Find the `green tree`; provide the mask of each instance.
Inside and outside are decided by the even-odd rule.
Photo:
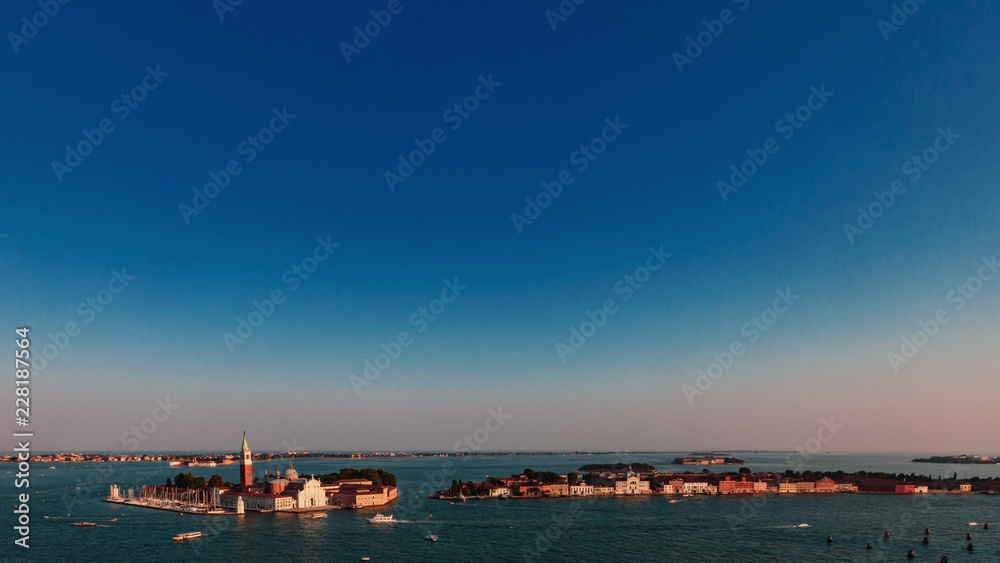
[[[747,467],[740,467],[738,473],[741,474],[752,474],[751,470]]]
[[[561,483],[565,481],[562,476],[557,473],[550,471],[542,471],[540,472],[534,472],[534,479],[542,483],[548,484],[557,483]]]
[[[450,491],[452,496],[456,496],[461,492],[462,486],[457,480],[453,480]]]
[[[193,488],[195,479],[193,473],[187,472],[189,473],[180,473],[176,476],[174,480],[175,484],[178,488],[187,489]]]
[[[579,479],[579,474],[576,472],[571,472],[567,474],[567,480],[570,485],[575,484]]]
[[[166,487],[171,487],[173,486],[171,478],[168,477],[166,480]]]
[[[379,472],[371,468],[367,468],[361,471],[361,478],[371,481],[373,485],[377,486],[381,486],[382,482],[380,477]]]
[[[383,485],[395,487],[397,484],[397,480],[396,476],[392,473],[386,472],[379,468],[378,472],[381,481]]]
[[[515,484],[516,485],[511,486],[510,489],[511,495],[515,496],[519,496],[520,494],[520,486]]]
[[[535,471],[530,468],[526,468],[523,473],[529,480],[534,480],[536,475]]]
[[[214,488],[218,488],[226,485],[223,479],[219,474],[215,474],[208,480],[208,486]]]

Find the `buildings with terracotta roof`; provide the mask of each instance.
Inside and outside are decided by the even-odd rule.
[[[240,485],[221,491],[220,504],[226,508],[238,509],[242,500],[244,509],[266,511],[304,509],[320,509],[326,506],[345,506],[354,507],[377,506],[390,502],[398,497],[397,488],[390,486],[374,486],[371,480],[359,479],[345,480],[325,485],[313,477],[300,477],[290,462],[283,477],[277,472],[273,479],[265,472],[264,482],[254,482],[252,475],[252,456],[244,434],[240,455]]]
[[[371,506],[378,506],[386,504],[396,499],[399,493],[395,487],[380,485],[375,485],[369,480],[352,480],[352,483],[337,483],[330,485],[323,485],[327,500],[327,504],[340,506],[360,508]]]

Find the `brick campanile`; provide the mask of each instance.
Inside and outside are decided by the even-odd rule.
[[[240,462],[240,485],[243,490],[247,490],[253,482],[252,471],[252,456],[246,440],[245,430],[242,444]]]

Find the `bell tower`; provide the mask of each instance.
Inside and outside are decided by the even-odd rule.
[[[240,462],[240,481],[241,489],[245,491],[249,489],[253,482],[252,473],[252,455],[246,440],[245,432],[244,430],[243,442],[242,442]]]

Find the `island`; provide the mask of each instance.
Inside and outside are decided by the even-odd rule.
[[[783,472],[754,472],[743,466],[738,472],[711,473],[707,469],[700,473],[684,472],[638,474],[632,470],[557,473],[553,471],[537,471],[529,468],[508,477],[490,477],[481,482],[453,480],[450,488],[431,493],[430,498],[463,502],[470,499],[483,500],[635,495],[661,495],[687,497],[694,495],[826,494],[856,493],[925,495],[930,494],[1000,494],[1000,477],[960,479],[955,475],[951,477],[897,473],[856,471],[851,473],[840,471],[798,471],[790,469]],[[683,501],[675,498],[671,503]]]
[[[932,456],[928,458],[918,458],[911,460],[911,462],[926,463],[961,464],[1000,464],[1000,458],[994,457],[980,456],[961,455],[957,456]]]
[[[722,457],[711,455],[706,455],[692,454],[689,457],[675,458],[672,464],[683,465],[744,465],[748,462],[735,457],[726,456]]]
[[[341,508],[359,509],[384,505],[398,499],[397,480],[395,475],[380,468],[343,468],[338,471],[319,475],[302,475],[289,463],[283,473],[276,469],[272,475],[269,467],[265,467],[261,476],[254,475],[253,455],[244,433],[240,450],[231,456],[238,458],[239,483],[226,483],[218,473],[208,478],[181,472],[172,481],[169,477],[163,486],[145,485],[137,489],[112,484],[106,502],[202,515],[238,515],[250,511],[271,512],[275,511],[310,512]]]

